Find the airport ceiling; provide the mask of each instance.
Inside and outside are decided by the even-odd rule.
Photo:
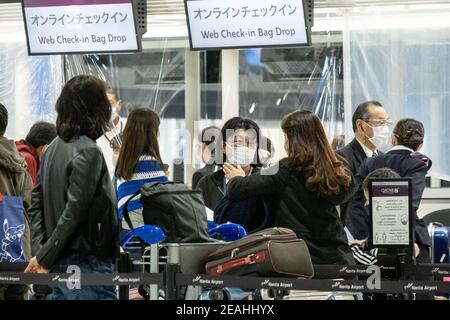
[[[149,19],[155,19],[149,23],[163,24],[173,25],[179,23],[185,24],[184,12],[184,0],[147,0],[147,10]],[[357,7],[397,5],[438,4],[448,4],[448,0],[314,0],[314,8],[322,10],[331,9],[335,9]],[[20,4],[20,0],[0,0],[0,22],[15,21],[21,21],[22,17],[22,13]]]

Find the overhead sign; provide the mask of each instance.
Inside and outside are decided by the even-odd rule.
[[[413,222],[412,217],[410,189],[410,181],[398,179],[396,180],[385,180],[383,181],[373,180],[369,186],[372,233],[371,236],[373,246],[407,246],[411,245],[412,239],[412,226]]]
[[[133,52],[139,50],[139,43],[137,33],[132,0],[23,0],[22,4],[29,54],[48,54],[118,52]]]
[[[188,22],[191,49],[229,48],[248,47],[283,46],[307,45],[309,39],[305,21],[305,12],[302,0],[185,0],[186,14]]]

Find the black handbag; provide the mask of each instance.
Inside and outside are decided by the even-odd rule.
[[[144,224],[159,226],[164,232],[166,237],[165,242],[174,243],[186,243],[209,242],[211,240],[208,234],[208,227],[206,211],[201,191],[188,189],[184,184],[154,182],[145,184],[142,188],[130,197],[124,205],[123,214],[124,218],[131,229],[133,228],[128,212],[128,202],[141,193],[140,201],[143,205],[143,216]]]

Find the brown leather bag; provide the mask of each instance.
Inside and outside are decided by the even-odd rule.
[[[239,275],[287,277],[294,277],[311,278],[314,274],[311,258],[305,241],[297,238],[296,234],[292,230],[285,228],[269,228],[228,244],[209,254],[206,265],[206,274],[217,276],[224,275]]]

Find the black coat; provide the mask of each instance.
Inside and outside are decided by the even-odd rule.
[[[205,176],[214,172],[215,168],[215,165],[205,165],[204,167],[199,169],[195,171],[192,177],[192,189],[196,189],[198,186],[199,181]]]
[[[116,197],[102,152],[93,141],[86,136],[82,136],[67,143],[57,137],[49,146],[41,160],[37,184],[32,193],[32,199],[29,211],[31,223],[32,250],[39,263],[46,268],[51,268],[57,261],[65,256],[76,253],[91,255],[104,259],[115,258],[119,253],[118,222],[116,204]]]
[[[225,179],[224,174],[221,168],[217,171],[209,174],[200,179],[198,183],[197,188],[202,190],[205,205],[212,210],[214,210],[226,193],[224,189],[224,183]],[[260,169],[254,166],[252,169],[251,175],[258,173]]]
[[[349,199],[354,193],[354,182],[348,189],[342,190],[338,195],[321,196],[306,189],[304,176],[290,168],[288,159],[282,159],[278,165],[247,177],[237,177],[228,182],[228,195],[232,201],[242,200],[255,195],[265,195],[272,198],[274,214],[274,226],[290,228],[295,231],[298,236],[306,241],[314,263],[329,264],[353,264],[354,262],[347,240],[343,225],[338,216],[335,206]]]
[[[349,205],[345,222],[353,236],[357,239],[364,239],[368,237],[369,233],[369,217],[364,205],[364,196],[362,188],[362,184],[367,175],[378,168],[387,167],[398,173],[402,177],[406,177],[411,178],[412,192],[412,201],[415,219],[415,225],[414,225],[416,241],[419,244],[429,246],[431,242],[426,224],[423,220],[418,218],[416,212],[420,204],[421,199],[425,186],[425,177],[431,166],[431,161],[426,157],[418,153],[411,154],[410,150],[393,150],[382,155],[366,159],[360,167],[356,176],[357,183],[360,186],[353,199]]]
[[[367,157],[367,156],[363,149],[358,141],[357,141],[355,137],[352,141],[342,148],[336,151],[337,154],[341,156],[346,160],[348,168],[349,168],[353,175],[356,175],[361,164]]]
[[[360,144],[355,137],[351,142],[342,148],[336,151],[337,154],[344,158],[345,163],[355,177],[358,172],[359,168],[364,160],[368,157],[367,156]],[[348,214],[348,210],[349,202],[345,202],[340,206],[341,212],[341,217],[342,221],[346,221],[346,217]],[[377,153],[381,155],[383,153],[377,150]]]

